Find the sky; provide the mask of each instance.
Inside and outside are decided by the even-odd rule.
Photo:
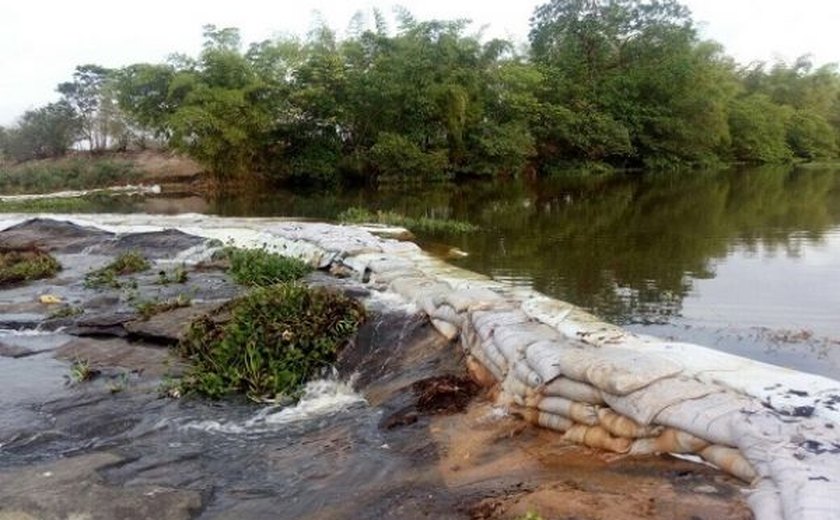
[[[222,27],[239,27],[245,42],[260,41],[278,34],[305,34],[312,25],[313,15],[319,12],[328,24],[339,31],[345,30],[354,13],[377,7],[388,15],[396,3],[407,8],[419,19],[438,18],[468,18],[489,37],[506,37],[519,42],[526,42],[530,15],[543,0],[510,0],[499,2],[487,0],[299,0],[295,1],[233,0],[144,0],[140,2],[124,3],[111,0],[87,0],[81,3],[50,0],[0,0],[0,125],[12,124],[23,112],[57,99],[56,84],[71,79],[75,65],[93,63],[109,67],[117,67],[139,62],[161,62],[173,51],[195,55],[200,50],[202,26],[209,23]],[[834,35],[840,18],[840,0],[682,0],[691,9],[704,37],[721,42],[728,53],[742,63],[756,61],[791,60],[803,54],[811,54],[816,64],[840,62],[840,45]]]

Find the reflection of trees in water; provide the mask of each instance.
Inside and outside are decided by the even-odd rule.
[[[468,220],[482,227],[480,232],[463,235],[420,237],[454,244],[472,253],[460,263],[479,272],[512,272],[530,275],[536,289],[582,306],[614,321],[655,320],[678,313],[694,278],[714,277],[713,261],[724,257],[735,248],[768,254],[799,255],[802,245],[819,241],[826,230],[840,223],[840,172],[836,168],[800,170],[772,167],[741,171],[567,178],[534,183],[491,181],[402,190],[352,190],[326,195],[280,192],[250,200],[239,197],[219,206],[221,213],[299,216],[330,219],[351,205],[390,210],[414,217],[425,216]]]

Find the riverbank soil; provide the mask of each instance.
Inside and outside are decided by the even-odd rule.
[[[0,296],[0,519],[300,519],[392,518],[517,519],[532,511],[547,519],[751,519],[743,497],[743,484],[713,468],[667,457],[620,457],[563,443],[557,434],[532,427],[493,403],[492,396],[468,379],[460,346],[441,337],[422,315],[382,298],[358,283],[317,272],[307,278],[309,284],[333,287],[365,302],[370,317],[337,362],[338,377],[352,381],[355,394],[340,384],[325,382],[293,408],[258,406],[241,400],[211,401],[195,398],[172,398],[171,383],[187,368],[171,349],[191,320],[220,306],[246,290],[232,282],[220,264],[188,267],[184,283],[162,282],[176,266],[166,261],[186,250],[210,246],[204,239],[173,231],[117,235],[54,221],[34,220],[0,232],[0,248],[37,248],[54,256],[63,267],[54,277],[3,287]],[[85,283],[85,275],[128,251],[139,252],[153,263],[150,270],[117,278],[116,283],[98,287]],[[137,302],[163,301],[188,296],[193,303],[143,319]]]

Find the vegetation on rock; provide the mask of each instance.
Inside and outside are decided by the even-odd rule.
[[[346,223],[376,223],[404,227],[412,231],[432,233],[440,232],[459,233],[466,233],[476,231],[479,227],[465,221],[443,218],[428,217],[424,216],[418,218],[408,217],[392,211],[381,211],[373,212],[361,207],[351,207],[339,214],[339,221]]]
[[[114,261],[102,268],[88,273],[85,277],[85,286],[89,288],[121,288],[119,277],[148,270],[151,266],[148,260],[138,253],[130,251],[120,254]]]
[[[179,346],[180,353],[194,364],[182,382],[182,390],[216,398],[242,392],[255,401],[296,398],[305,382],[321,374],[335,362],[338,351],[354,333],[364,318],[364,310],[357,301],[326,289],[313,289],[297,283],[290,283],[257,288],[248,295],[230,302],[217,314],[205,316],[193,322]]]
[[[303,261],[273,253],[263,249],[243,249],[230,247],[224,249],[224,254],[230,263],[229,272],[238,284],[250,286],[267,286],[285,282],[290,282],[299,279],[311,271],[311,267]]]
[[[178,296],[164,300],[143,301],[135,304],[135,307],[143,320],[147,320],[156,315],[165,312],[180,308],[188,307],[192,305],[192,299],[184,294],[179,294]]]
[[[37,250],[14,250],[0,249],[0,287],[28,281],[53,277],[61,268],[60,263],[52,256],[45,252]]]

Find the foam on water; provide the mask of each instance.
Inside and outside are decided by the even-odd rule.
[[[270,406],[261,409],[250,418],[244,421],[230,421],[226,422],[211,420],[189,422],[181,426],[183,430],[199,430],[212,433],[233,434],[250,434],[261,433],[279,429],[282,425],[316,418],[345,410],[354,405],[360,404],[365,402],[364,398],[353,390],[351,382],[343,382],[332,379],[319,379],[308,383],[304,389],[304,395],[296,405],[284,407],[278,406]]]

